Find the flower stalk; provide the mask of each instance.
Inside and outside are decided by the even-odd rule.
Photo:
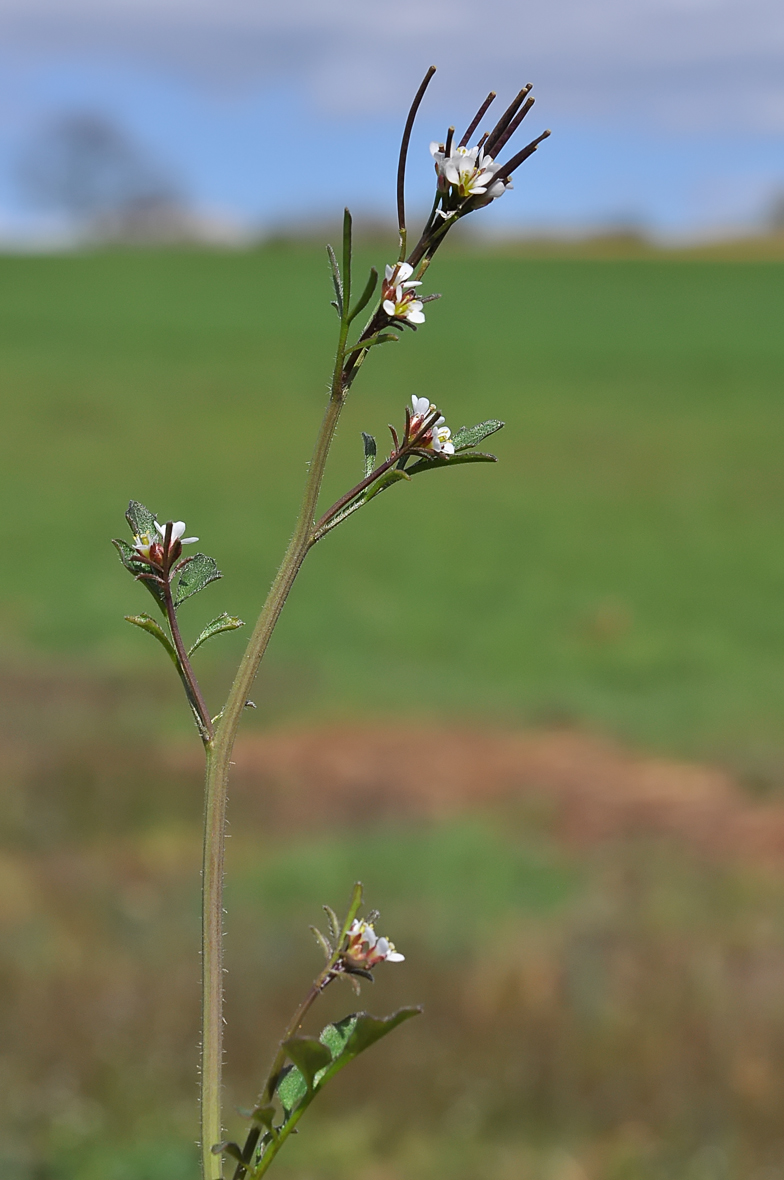
[[[495,462],[495,456],[476,450],[479,443],[504,425],[494,418],[452,434],[438,408],[426,397],[413,395],[401,434],[391,425],[392,447],[388,456],[377,464],[375,438],[364,433],[365,475],[318,517],[319,499],[330,449],[348,393],[370,350],[400,338],[389,328],[417,330],[425,321],[424,304],[439,296],[419,294],[424,274],[448,231],[460,218],[494,201],[511,187],[510,176],[550,132],[545,132],[502,165],[495,159],[533,106],[529,85],[521,90],[490,132],[469,144],[496,95],[491,91],[457,145],[453,126],[443,142],[430,145],[436,169],[436,190],[432,208],[415,248],[406,256],[405,169],[415,117],[436,67],[428,69],[407,115],[399,156],[396,193],[400,245],[398,260],[385,268],[378,299],[360,335],[349,344],[351,325],[372,300],[380,277],[374,268],[352,308],[352,221],[347,209],[344,214],[341,263],[328,246],[339,332],[327,403],[315,442],[294,531],[253,630],[222,711],[212,719],[192,667],[191,656],[210,637],[243,624],[225,613],[208,624],[188,651],[182,637],[177,612],[181,604],[221,575],[214,560],[200,553],[181,559],[182,545],[198,540],[184,537],[184,522],[171,520],[162,526],[144,505],[132,500],[127,515],[135,544],[114,540],[124,566],[149,589],[168,625],[169,636],[149,614],[126,617],[158,640],[177,667],[206,752],[202,885],[202,1033],[200,1087],[201,1131],[200,1143],[202,1180],[222,1180],[224,1154],[237,1159],[235,1179],[262,1177],[324,1079],[418,1010],[404,1008],[384,1019],[356,1013],[340,1049],[297,1035],[305,1015],[330,982],[342,975],[370,978],[378,962],[403,960],[388,939],[375,935],[372,918],[358,920],[361,890],[358,885],[341,931],[329,910],[335,946],[315,931],[328,959],[292,1019],[279,1046],[258,1101],[255,1120],[243,1148],[224,1142],[221,1110],[223,1054],[223,891],[227,790],[234,742],[258,669],[292,587],[310,549],[330,531],[381,491],[427,470],[470,462]],[[282,1094],[287,1056],[300,1068],[301,1096],[286,1109]],[[272,1104],[277,1096],[284,1108],[284,1121],[278,1129],[272,1126]],[[341,1039],[335,1024],[331,1036]]]

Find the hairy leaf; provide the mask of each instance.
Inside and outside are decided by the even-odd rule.
[[[341,928],[335,911],[329,905],[323,905],[322,907],[327,916],[331,935],[333,939],[337,939]]]
[[[302,1073],[297,1066],[292,1065],[283,1071],[277,1086],[277,1094],[286,1116],[290,1114],[308,1094],[308,1086]]]
[[[362,434],[364,450],[364,472],[365,478],[369,476],[375,464],[377,453],[377,448],[376,439],[371,435],[363,431]]]
[[[399,468],[396,468],[386,473],[363,494],[363,503],[367,503],[376,495],[402,480],[409,480],[409,473]]]
[[[147,577],[151,572],[150,566],[139,559],[135,549],[126,540],[114,538],[112,542],[118,552],[121,561],[125,568],[148,589],[165,614],[165,600],[163,590],[161,586]]]
[[[344,1049],[346,1044],[354,1029],[358,1018],[356,1014],[352,1014],[339,1021],[330,1024],[325,1027],[320,1035],[321,1042],[329,1048],[333,1060],[338,1058]]]
[[[491,419],[470,427],[461,427],[452,438],[456,452],[475,447],[480,444],[483,440],[499,430],[506,424],[500,420]]]
[[[173,586],[173,597],[175,609],[186,600],[202,590],[209,584],[223,576],[214,559],[202,553],[198,553],[186,559],[185,563],[175,578]]]
[[[145,613],[134,616],[124,616],[126,621],[153,635],[165,649],[175,665],[179,668],[179,660],[175,649],[169,638],[157,622],[152,617]]]
[[[343,291],[340,272],[335,253],[331,245],[327,245],[327,251],[330,263],[332,279],[336,295],[336,299],[333,303],[341,319],[343,316]]]
[[[156,526],[156,517],[144,505],[137,501],[131,500],[126,514],[126,519],[135,536],[146,533],[154,537],[157,533]]]
[[[458,453],[449,457],[435,455],[431,458],[420,460],[407,469],[407,474],[411,476],[429,470],[446,467],[452,467],[466,463],[483,462],[497,462],[497,456],[488,453],[472,451]]]
[[[231,616],[224,612],[213,620],[204,628],[188,651],[189,657],[204,643],[213,636],[221,633],[234,630],[244,625],[243,621],[237,617]]]

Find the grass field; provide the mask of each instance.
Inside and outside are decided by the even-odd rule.
[[[345,414],[326,489],[337,494],[358,477],[361,428],[383,436],[413,390],[432,396],[455,426],[498,414],[508,422],[497,442],[500,465],[429,476],[382,498],[313,552],[270,652],[265,681],[276,715],[398,711],[586,722],[642,744],[733,760],[777,761],[784,717],[784,335],[781,331],[784,264],[663,260],[557,261],[447,256],[430,273],[443,296],[419,333],[369,361]],[[130,254],[0,259],[0,374],[4,398],[3,547],[0,623],[6,663],[58,660],[145,672],[163,657],[120,616],[147,606],[106,545],[125,528],[121,513],[131,495],[188,524],[227,575],[187,610],[193,629],[223,608],[253,620],[292,524],[314,430],[322,408],[334,334],[325,261],[316,248],[281,246],[247,254]],[[202,657],[219,687],[242,636],[224,638]]]
[[[400,760],[349,744],[334,764],[367,793],[347,802],[320,765],[250,774],[239,759],[231,797],[228,879],[228,1117],[236,1135],[274,1040],[318,963],[307,928],[361,876],[407,962],[387,969],[361,999],[374,1012],[423,1000],[427,1015],[346,1073],[281,1159],[280,1180],[779,1180],[784,1171],[780,1100],[784,1079],[784,875],[743,843],[754,830],[784,831],[784,335],[781,330],[784,263],[664,258],[519,258],[446,253],[430,273],[443,296],[420,333],[370,359],[345,412],[325,493],[336,496],[360,476],[362,428],[382,436],[414,391],[438,401],[452,427],[499,415],[498,465],[431,474],[380,498],[314,550],[296,586],[264,668],[247,728],[294,725],[291,745],[306,748],[312,722],[347,721],[358,733],[374,717],[418,720]],[[160,650],[121,618],[149,606],[110,548],[130,496],[187,523],[227,576],[182,610],[187,630],[225,609],[252,620],[289,534],[325,392],[334,333],[327,268],[316,248],[283,244],[246,254],[134,253],[0,259],[0,370],[4,431],[0,645],[0,1174],[10,1180],[190,1180],[194,1172],[200,790],[186,708]],[[572,835],[546,782],[484,800],[492,759],[476,755],[476,797],[445,812],[418,810],[399,783],[417,768],[428,718],[453,726],[436,733],[445,760],[451,734],[495,733],[525,725],[605,732],[644,749],[720,761],[742,780],[725,830],[679,778],[666,798],[684,813],[681,827],[645,828],[651,776],[643,766],[635,825],[593,826],[590,794],[562,800]],[[243,634],[220,638],[199,657],[216,708]],[[586,746],[586,780],[613,776],[622,806],[625,769],[594,758]],[[324,998],[324,1021],[353,1005],[336,991]],[[371,794],[375,763],[384,769],[382,799]],[[439,776],[422,769],[423,798]]]

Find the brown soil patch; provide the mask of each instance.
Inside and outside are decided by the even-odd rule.
[[[233,807],[264,822],[336,822],[424,815],[441,816],[522,799],[544,804],[552,813],[559,831],[569,842],[583,845],[634,833],[677,836],[705,853],[784,864],[784,803],[756,801],[722,769],[635,755],[606,740],[573,731],[511,732],[398,725],[347,726],[280,732],[243,738],[236,747],[232,789]]]

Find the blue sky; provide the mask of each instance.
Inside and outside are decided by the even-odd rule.
[[[410,203],[426,204],[433,181],[427,145],[452,123],[466,122],[489,89],[499,91],[499,104],[530,80],[538,101],[526,124],[531,136],[549,126],[554,135],[519,173],[514,192],[495,203],[485,222],[516,229],[577,228],[624,222],[671,234],[724,232],[759,224],[784,185],[784,4],[779,0],[490,0],[403,0],[395,5],[368,0],[290,0],[285,4],[245,0],[0,0],[0,233],[35,225],[36,214],[25,206],[14,178],[15,162],[30,140],[57,114],[98,111],[129,131],[175,178],[197,208],[239,224],[265,227],[289,218],[330,218],[347,203],[361,213],[392,216],[396,145],[412,92],[431,61],[440,67],[423,108],[411,155]]]

